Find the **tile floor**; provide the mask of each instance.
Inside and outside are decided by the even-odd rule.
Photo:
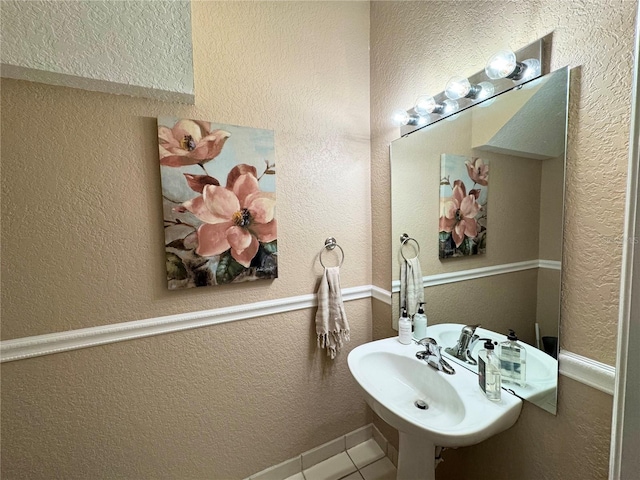
[[[286,480],[396,480],[396,468],[374,439],[371,438],[329,458],[287,478]]]

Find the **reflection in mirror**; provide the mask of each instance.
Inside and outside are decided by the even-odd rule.
[[[405,233],[420,245],[418,264],[421,269],[429,337],[435,324],[456,324],[460,331],[443,333],[442,349],[455,347],[463,326],[481,324],[476,333],[503,339],[512,328],[529,353],[528,358],[535,358],[552,369],[553,385],[546,384],[542,393],[532,381],[521,387],[504,384],[519,395],[552,413],[556,412],[557,380],[557,357],[560,309],[560,292],[568,86],[568,67],[530,82],[397,140],[391,144],[393,303],[393,319],[399,317],[401,268],[406,261],[401,254],[401,236]],[[450,253],[456,249],[459,254],[440,259],[442,241],[448,241]],[[451,360],[473,370],[474,366],[445,352]],[[444,159],[456,160],[459,166],[444,165]]]

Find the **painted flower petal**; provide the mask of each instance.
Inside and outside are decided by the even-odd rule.
[[[232,248],[231,253],[232,257],[240,264],[247,268],[250,266],[251,262],[257,253],[259,247],[259,243],[255,237],[251,236],[251,242],[248,247],[241,251],[237,251]]]
[[[246,174],[250,174],[257,178],[257,171],[255,167],[250,165],[244,164],[239,164],[232,168],[227,177],[226,186],[229,189],[233,190],[236,181],[241,175]]]
[[[215,217],[222,218],[226,220],[230,220],[235,212],[240,211],[240,203],[234,193],[223,187],[212,185],[206,185],[203,189],[203,196],[204,203],[207,208]]]
[[[440,217],[444,216],[448,219],[454,219],[457,211],[459,207],[458,201],[452,197],[445,198],[440,198]]]
[[[252,240],[252,235],[246,230],[240,227],[234,225],[227,230],[227,239],[232,249],[236,251],[240,252],[244,250],[251,244]]]
[[[465,220],[462,220],[456,224],[451,233],[455,244],[457,249],[461,245],[465,237],[464,232],[466,227],[465,224]]]
[[[268,223],[260,224],[252,224],[251,229],[252,233],[255,234],[259,241],[264,243],[268,243],[273,241],[277,239],[277,223],[276,219],[274,219]]]
[[[196,250],[196,254],[206,257],[220,254],[229,249],[230,245],[227,239],[227,230],[229,229],[230,223],[220,223],[215,225],[209,224],[204,224],[199,227],[197,231],[198,237],[198,246]]]
[[[259,188],[257,178],[251,174],[244,174],[240,175],[234,184],[233,191],[242,205],[246,206],[245,200],[247,196],[255,192],[259,192]]]
[[[208,185],[214,185],[219,186],[220,184],[217,179],[208,175],[196,175],[184,173],[185,178],[190,188],[198,193],[202,193],[205,186]]]
[[[274,218],[275,214],[275,195],[265,192],[256,192],[246,197],[244,205],[249,211],[253,219],[256,223],[263,224],[271,222]]]
[[[464,233],[467,237],[471,238],[475,238],[478,234],[477,229],[477,221],[473,218],[469,218],[464,220],[465,225],[465,229]]]
[[[439,220],[439,231],[442,232],[447,232],[447,233],[451,232],[456,223],[456,222],[455,218],[450,218],[443,216],[441,216]]]
[[[460,180],[456,180],[454,183],[452,197],[457,204],[459,206],[467,195],[466,194],[466,189],[464,185]]]
[[[206,205],[202,195],[200,195],[183,203],[181,206],[173,208],[175,211],[180,212],[187,210],[197,217],[200,221],[210,224],[217,224],[231,221],[230,220],[230,216],[216,216]]]
[[[179,147],[179,142],[174,138],[172,130],[167,127],[163,126],[158,126],[158,134],[159,144],[164,146],[167,148],[172,146],[175,147]]]
[[[204,135],[200,126],[195,121],[187,119],[181,119],[173,126],[172,131],[173,136],[178,142],[180,145],[180,141],[186,136],[191,136],[193,140],[197,143],[201,140]]]
[[[460,211],[463,217],[468,219],[473,218],[477,215],[480,210],[480,206],[473,195],[467,195],[462,201],[460,205]]]

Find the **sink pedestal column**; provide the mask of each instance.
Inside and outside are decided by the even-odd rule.
[[[435,480],[435,445],[425,436],[413,436],[399,431],[399,444],[397,476],[397,480]]]

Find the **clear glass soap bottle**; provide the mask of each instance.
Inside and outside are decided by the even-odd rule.
[[[523,345],[519,342],[514,330],[510,329],[506,341],[499,343],[498,356],[500,360],[500,364],[502,379],[506,383],[512,383],[522,387],[526,387],[526,351]]]
[[[500,363],[494,351],[494,345],[492,341],[486,340],[483,349],[479,352],[478,359],[478,371],[479,385],[489,400],[497,402],[501,400],[501,378]]]

